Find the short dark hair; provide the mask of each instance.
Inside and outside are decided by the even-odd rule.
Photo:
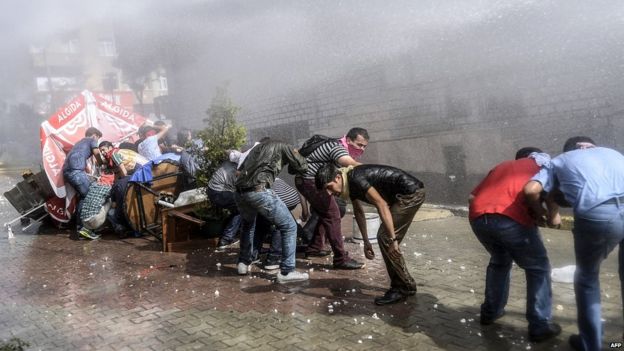
[[[94,127],[89,127],[85,132],[85,137],[90,137],[97,134],[98,138],[101,138],[103,134],[102,133],[100,130]]]
[[[341,173],[339,169],[332,163],[328,163],[320,168],[317,172],[315,179],[315,184],[317,189],[320,190],[324,189],[326,185],[334,180],[337,175]]]
[[[527,158],[530,154],[535,152],[540,153],[542,152],[542,150],[538,148],[534,147],[523,147],[516,152],[515,159],[516,160],[523,158]]]
[[[99,144],[99,148],[106,147],[113,147],[113,144],[109,141],[103,141]]]
[[[591,138],[584,136],[576,136],[568,139],[565,143],[563,148],[563,152],[565,152],[575,150],[581,148],[576,144],[579,143],[588,143],[595,144],[595,143]]]
[[[166,126],[166,123],[164,121],[160,120],[159,120],[155,122],[154,121],[154,126]]]
[[[365,140],[369,140],[369,135],[366,129],[358,127],[355,127],[350,129],[346,135],[350,140],[354,140],[357,139],[358,135],[362,136]]]

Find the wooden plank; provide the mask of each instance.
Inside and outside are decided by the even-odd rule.
[[[199,219],[191,216],[179,211],[173,209],[169,211],[168,210],[167,216],[170,217],[176,217],[196,224],[201,225],[200,226],[205,224],[205,221]]]

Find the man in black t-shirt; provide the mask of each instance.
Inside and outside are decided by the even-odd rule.
[[[345,198],[350,198],[353,204],[355,218],[364,241],[364,252],[367,259],[374,259],[374,252],[368,237],[365,216],[361,201],[374,205],[379,213],[382,223],[377,234],[377,238],[380,248],[391,282],[391,287],[384,296],[375,298],[375,303],[380,306],[399,302],[416,293],[416,283],[407,270],[404,259],[399,246],[411,223],[416,213],[424,201],[425,195],[423,183],[416,178],[402,170],[390,166],[380,165],[361,165],[353,167],[339,168],[330,163],[318,171],[315,178],[316,187]]]

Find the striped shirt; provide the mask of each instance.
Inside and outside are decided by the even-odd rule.
[[[236,164],[232,162],[228,161],[224,161],[219,169],[214,172],[208,184],[208,188],[212,189],[212,190],[221,192],[222,191],[235,192],[236,190],[235,186],[236,178]]]
[[[279,178],[276,178],[273,184],[273,189],[281,201],[290,209],[296,207],[300,203],[300,199],[297,190],[287,184],[286,182]]]
[[[336,166],[340,166],[337,162],[338,159],[345,156],[349,156],[348,151],[337,141],[328,141],[317,148],[309,155],[305,158],[308,164],[308,168],[303,177],[309,179],[314,179],[319,169],[327,163],[334,162]]]

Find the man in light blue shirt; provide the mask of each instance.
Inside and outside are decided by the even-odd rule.
[[[574,285],[576,298],[579,335],[572,335],[569,340],[571,346],[577,350],[600,350],[602,346],[602,327],[600,305],[600,291],[599,272],[601,263],[618,244],[620,248],[619,263],[621,273],[624,269],[624,156],[615,150],[595,146],[591,138],[578,136],[568,139],[564,146],[564,153],[558,156],[540,170],[524,188],[527,199],[536,216],[542,216],[545,212],[539,201],[540,192],[544,191],[553,194],[559,191],[563,194],[564,200],[574,209],[574,243],[577,269],[575,274]],[[620,274],[620,283],[622,284],[624,275]]]

